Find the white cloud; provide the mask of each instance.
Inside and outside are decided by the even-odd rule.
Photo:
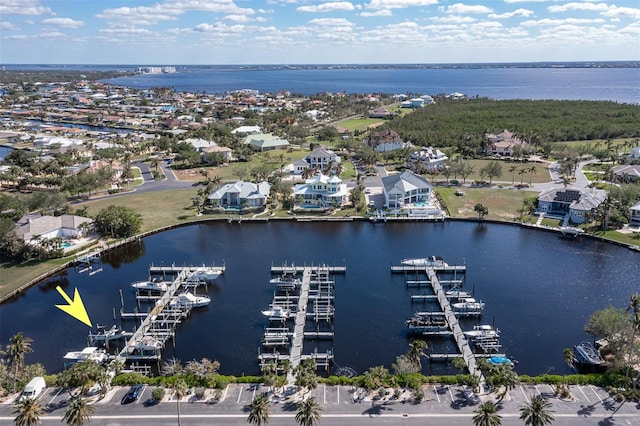
[[[227,20],[234,22],[247,22],[251,21],[251,17],[250,19],[247,15],[237,14],[231,14],[224,17]]]
[[[620,7],[612,6],[608,10],[601,13],[601,15],[609,17],[615,17],[626,16],[630,17],[634,19],[640,19],[640,8]]]
[[[308,21],[309,24],[320,26],[337,27],[353,27],[354,25],[353,23],[344,18],[319,18]]]
[[[446,12],[453,14],[467,14],[471,13],[476,14],[486,14],[494,12],[491,8],[481,5],[466,5],[461,3],[457,3],[447,7]]]
[[[471,17],[465,16],[459,16],[455,15],[453,16],[440,16],[429,18],[430,21],[438,23],[457,24],[467,24],[471,23],[476,22],[476,19]]]
[[[0,21],[0,30],[20,30],[20,27],[10,22],[6,21]]]
[[[582,10],[585,11],[605,11],[610,8],[607,4],[603,3],[581,3],[573,2],[560,5],[554,5],[547,7],[548,11],[553,13],[562,12]]]
[[[508,12],[500,14],[489,14],[488,17],[492,19],[509,19],[515,17],[528,17],[533,16],[534,12],[530,10],[521,8],[516,10],[512,12]]]
[[[385,17],[392,16],[392,14],[391,10],[387,9],[381,9],[374,12],[364,12],[360,13],[360,16],[365,17]]]
[[[555,26],[574,25],[601,24],[607,22],[603,19],[585,19],[577,18],[555,19],[546,18],[546,19],[535,20],[527,21],[521,23],[522,26],[530,27],[534,27]]]
[[[0,0],[0,16],[5,15],[41,15],[47,13],[52,13],[52,10],[48,7],[42,6],[38,0]]]
[[[352,3],[348,2],[329,2],[316,5],[302,6],[298,7],[296,10],[300,12],[313,12],[311,13],[320,12],[325,12],[348,11],[353,11],[356,7]]]
[[[516,3],[525,3],[542,2],[546,2],[550,0],[503,0],[504,2],[509,4]]]
[[[420,6],[426,6],[438,4],[438,0],[372,0],[364,6],[368,9],[400,9],[409,7]]]
[[[53,25],[68,28],[78,28],[83,26],[86,24],[82,21],[76,20],[69,18],[51,18],[47,19],[43,19],[42,23],[48,25]]]

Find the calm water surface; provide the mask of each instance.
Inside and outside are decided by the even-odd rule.
[[[581,330],[592,312],[608,306],[625,307],[632,292],[640,290],[640,255],[625,248],[586,239],[561,239],[556,234],[524,229],[514,226],[449,221],[445,223],[416,223],[373,225],[368,223],[281,223],[232,225],[220,223],[194,225],[157,234],[106,256],[103,271],[91,277],[71,270],[35,287],[0,308],[0,332],[3,343],[18,330],[34,339],[34,353],[27,356],[27,362],[43,362],[49,371],[61,370],[63,353],[85,347],[88,328],[55,308],[62,300],[54,288],[59,284],[70,294],[77,286],[94,324],[113,324],[113,309],[120,306],[119,288],[123,291],[126,311],[134,309],[133,290],[128,286],[132,281],[146,279],[149,264],[192,264],[225,262],[228,271],[208,290],[214,301],[207,307],[197,311],[178,328],[175,348],[166,349],[165,357],[175,356],[184,362],[205,357],[220,360],[224,374],[258,374],[257,350],[266,321],[259,311],[266,309],[272,298],[272,287],[268,284],[270,266],[286,262],[347,265],[347,275],[336,276],[335,352],[337,365],[350,365],[360,372],[373,365],[391,366],[396,356],[406,351],[408,339],[404,322],[416,310],[430,307],[412,304],[402,275],[391,275],[389,267],[406,257],[442,255],[449,264],[467,264],[466,289],[475,288],[476,297],[487,303],[482,323],[493,322],[502,332],[501,340],[507,354],[520,360],[517,370],[521,375],[564,371],[562,350],[588,338]],[[446,339],[428,342],[436,351],[454,347]],[[442,372],[446,367],[425,363],[424,373]],[[315,342],[305,342],[304,353],[313,351]],[[327,343],[321,343],[318,349],[325,350]],[[133,323],[124,323],[125,328],[133,328]]]

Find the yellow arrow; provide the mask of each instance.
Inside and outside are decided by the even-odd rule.
[[[67,305],[54,305],[58,308],[90,327],[92,327],[92,325],[81,298],[77,288],[75,289],[73,302],[60,286],[56,286],[56,290],[60,293],[67,303]]]

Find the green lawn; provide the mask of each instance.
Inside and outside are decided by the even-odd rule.
[[[372,125],[378,125],[384,122],[384,119],[364,118],[354,118],[348,119],[337,123],[338,126],[342,127],[351,131],[357,131],[355,130],[362,131],[366,130]]]
[[[550,181],[550,176],[547,165],[542,163],[528,163],[505,161],[500,161],[502,168],[502,175],[493,179],[494,182],[507,182],[510,186],[513,181],[515,184],[524,183],[540,183]],[[474,170],[472,174],[467,179],[467,183],[481,180],[480,171],[488,162],[496,160],[475,159],[467,160],[473,166]],[[528,171],[522,174],[518,174],[520,170],[528,170],[534,166],[536,171],[532,173]],[[437,179],[441,180],[445,179],[441,173]],[[462,177],[458,175],[457,179],[462,183]],[[514,172],[508,171],[512,167],[516,168]],[[450,179],[454,179],[453,174]],[[488,181],[486,177],[483,180]]]
[[[531,191],[475,188],[436,187],[435,189],[445,201],[450,215],[455,218],[473,218],[478,216],[474,209],[475,204],[482,204],[489,209],[489,214],[484,218],[493,220],[512,221],[519,218],[519,214],[518,210],[522,207],[522,203],[525,198],[537,197],[538,193]],[[462,196],[455,195],[456,190],[460,190],[465,194]]]

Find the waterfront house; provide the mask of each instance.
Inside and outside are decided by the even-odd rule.
[[[428,148],[423,148],[410,154],[410,158],[407,167],[408,167],[415,171],[421,168],[422,170],[431,171],[441,170],[446,167],[445,163],[449,158],[441,151],[432,147],[426,147]]]
[[[390,129],[386,129],[379,131],[370,130],[368,135],[362,141],[377,152],[387,152],[405,148],[406,144],[402,139],[398,133]]]
[[[612,168],[612,172],[618,181],[627,183],[634,182],[640,182],[640,165],[620,165]]]
[[[302,184],[297,184],[294,189],[295,204],[294,209],[315,208],[338,208],[345,204],[348,200],[348,193],[347,186],[338,176],[328,176],[320,173],[310,179],[308,179]]]
[[[83,237],[91,227],[93,220],[85,217],[67,214],[59,216],[54,216],[35,214],[29,214],[22,217],[16,224],[16,235],[24,241],[28,243],[37,239],[50,239],[59,237],[68,239]]]
[[[241,181],[236,182],[226,184],[219,188],[209,195],[208,199],[211,205],[228,209],[254,208],[266,206],[266,202],[272,185],[267,182],[261,182],[256,184],[251,182]]]
[[[497,134],[489,133],[485,134],[486,141],[485,144],[485,155],[492,156],[509,157],[513,156],[515,146],[524,147],[525,143],[523,140],[518,138],[514,133],[507,130],[505,130],[501,133]]]
[[[242,141],[243,145],[248,145],[252,148],[256,150],[261,152],[278,149],[288,149],[290,145],[288,141],[285,139],[280,138],[272,134],[256,133],[258,134],[251,134],[245,137]]]
[[[389,208],[400,209],[418,206],[426,205],[431,202],[433,188],[427,179],[409,170],[406,170],[401,173],[388,176],[382,178],[383,191],[385,199],[385,205]]]
[[[640,200],[630,208],[631,212],[630,220],[629,221],[629,225],[633,227],[640,227]]]
[[[538,197],[538,203],[537,214],[543,214],[546,216],[557,217],[576,224],[585,223],[588,214],[594,213],[597,207],[601,204],[603,200],[588,192],[578,189],[550,189],[540,193]]]

